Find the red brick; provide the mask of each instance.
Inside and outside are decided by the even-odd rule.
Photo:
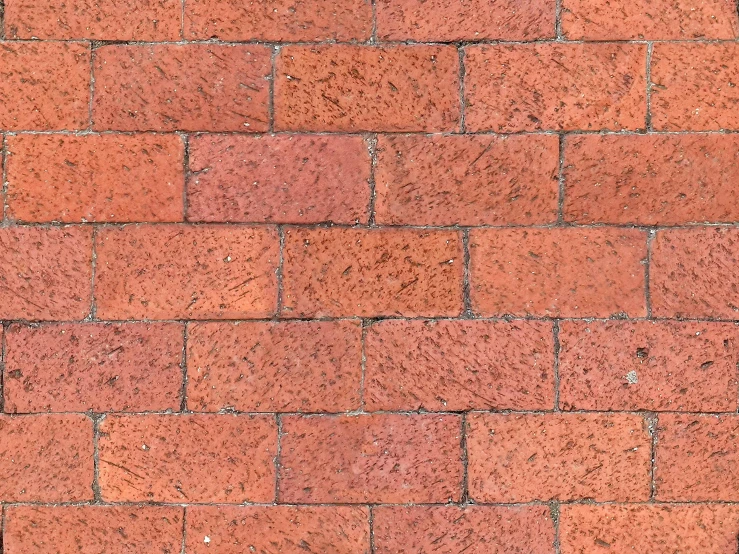
[[[440,554],[501,554],[517,552],[531,554],[553,554],[554,530],[548,506],[509,507],[471,506],[464,508],[453,506],[428,506],[398,507],[382,506],[374,509],[374,541],[376,554],[399,554],[409,552],[432,552]]]
[[[697,43],[669,44],[655,44],[652,60],[651,78],[652,82],[651,108],[652,122],[655,129],[670,131],[736,129],[739,125],[739,61],[739,43]]]
[[[397,136],[380,136],[378,144],[378,158],[376,172],[376,219],[378,223],[422,225],[469,225],[542,224],[556,221],[558,205],[558,137],[551,135],[534,135],[502,137],[401,135]]]
[[[183,507],[147,506],[66,506],[62,507],[12,506],[5,509],[5,521],[4,546],[6,554],[47,554],[51,552],[90,554],[104,552],[112,554],[166,554],[180,551],[182,541]]]
[[[359,393],[361,378],[361,327],[358,321],[336,321],[332,322],[256,322],[191,324],[188,329],[188,408],[200,411],[216,411],[228,407],[241,411],[254,412],[337,412],[358,409],[360,404]]]
[[[0,499],[4,502],[71,502],[93,500],[93,422],[84,415],[64,415],[0,416],[0,473],[3,477],[0,481]]]
[[[176,40],[180,38],[181,3],[177,0],[97,0],[93,2],[86,0],[5,0],[5,25],[7,36],[14,39],[87,39],[131,41],[155,41]]]
[[[379,230],[335,228],[306,229],[292,228],[285,232],[283,295],[283,314],[288,317],[361,316],[397,315],[412,316],[456,316],[462,311],[462,286],[463,260],[461,240],[458,233],[453,231]]]
[[[0,230],[0,319],[58,320],[81,319],[89,315],[91,304],[92,252],[92,229],[79,227],[8,227]]]
[[[264,135],[260,136],[197,136],[190,140],[190,169],[195,173],[188,178],[188,219],[192,221],[311,223],[331,221],[337,223],[368,223],[370,160],[367,146],[360,136],[334,136]]]
[[[646,44],[549,44],[474,46],[465,48],[465,114],[466,128],[471,131],[491,130],[498,132],[531,131],[542,129],[563,130],[644,129],[646,113]]]
[[[458,76],[459,62],[456,48],[449,46],[408,45],[379,47],[344,45],[316,45],[312,46],[287,46],[282,48],[276,61],[275,104],[275,127],[280,130],[323,131],[452,131],[458,129],[460,117]]]
[[[569,40],[623,40],[636,39],[659,40],[680,40],[701,38],[714,39],[736,39],[738,27],[736,2],[732,0],[710,0],[699,2],[684,2],[669,0],[564,0],[562,6],[562,31]]]
[[[206,554],[214,551],[220,554],[241,554],[245,552],[278,552],[282,554],[303,554],[307,551],[331,554],[367,554],[370,550],[369,513],[366,507],[328,506],[303,507],[291,506],[242,506],[236,507],[195,506],[187,508],[186,548],[188,554]]]
[[[275,229],[226,226],[198,226],[176,225],[150,226],[145,225],[103,229],[97,233],[97,270],[95,287],[98,315],[101,319],[233,319],[271,316],[275,311],[277,295],[276,271],[279,257],[279,239]]]
[[[374,324],[366,332],[365,346],[366,352],[365,401],[368,410],[396,410],[459,411],[475,409],[519,409],[523,410],[552,409],[554,402],[554,350],[552,324],[538,321],[525,322],[459,321],[450,320],[424,321],[387,320]]]
[[[422,503],[456,501],[460,499],[463,473],[460,417],[453,415],[428,415],[377,414],[360,416],[285,416],[282,421],[279,500],[288,503]]]
[[[739,220],[739,194],[731,184],[739,181],[739,138],[733,135],[698,134],[694,135],[594,135],[572,136],[567,138],[565,156],[565,220],[581,223],[632,223],[644,225],[665,225],[698,222],[731,222]]]
[[[559,341],[561,346],[559,358],[560,402],[563,409],[574,410],[628,411],[643,410],[657,411],[668,410],[713,412],[737,410],[737,353],[739,349],[739,328],[733,324],[702,322],[595,321],[591,322],[562,321],[560,325]]]
[[[444,42],[493,39],[526,41],[553,37],[555,29],[555,0],[507,0],[491,3],[484,0],[473,0],[469,2],[449,2],[442,0],[378,0],[377,5],[377,33],[382,40],[411,40],[421,42]]]
[[[182,371],[180,367],[183,344],[183,326],[176,324],[52,324],[40,326],[11,325],[6,336],[6,358],[4,382],[5,411],[13,413],[90,411],[94,412],[176,410],[180,408],[180,392],[182,385]]]
[[[660,414],[658,424],[658,434],[656,454],[656,499],[664,501],[739,501],[739,448],[736,443],[739,438],[739,419],[734,415],[715,416],[688,414]]]
[[[607,505],[567,505],[560,508],[560,538],[562,554],[583,554],[587,552],[607,552],[611,554],[632,554],[637,552],[655,554],[695,553],[708,554],[735,554],[737,546],[737,530],[739,526],[739,511],[736,506],[716,505],[635,505],[629,506]]]
[[[83,135],[20,135],[7,137],[7,190],[8,217],[21,221],[44,222],[54,221],[80,222],[183,221],[184,146],[180,137],[173,135]]]
[[[8,130],[37,130],[86,129],[89,123],[90,65],[90,46],[86,43],[36,42],[0,42],[0,128]]]
[[[652,248],[650,267],[650,289],[653,315],[661,317],[699,317],[737,319],[739,308],[736,291],[739,281],[737,270],[739,259],[739,230],[731,228],[700,228],[665,230],[657,232]]]
[[[631,317],[646,315],[645,298],[645,277],[642,263],[646,256],[646,233],[631,229],[566,229],[496,229],[474,230],[470,233],[470,264],[471,298],[474,311],[483,315],[532,315],[562,317],[609,317],[615,314],[627,314]]]
[[[94,128],[100,130],[221,131],[259,132],[268,130],[268,78],[270,74],[270,49],[259,45],[168,44],[164,45],[113,45],[96,49],[94,64],[95,88],[93,112]]]
[[[372,6],[368,0],[315,0],[305,3],[296,3],[289,0],[258,0],[247,4],[228,0],[188,0],[185,6],[185,28],[188,39],[208,39],[217,38],[227,41],[251,40],[292,42],[333,40],[342,41],[364,41],[370,38],[372,30]]]
[[[275,472],[273,460],[277,450],[277,428],[272,416],[197,415],[141,415],[137,416],[109,416],[100,424],[99,455],[99,479],[103,498],[107,501],[209,502],[228,503],[259,502],[273,502],[275,490]]]
[[[496,414],[469,414],[467,438],[470,497],[479,502],[527,502],[532,501],[592,499],[596,501],[643,501],[649,499],[651,483],[651,439],[644,419],[640,416],[627,414]]]

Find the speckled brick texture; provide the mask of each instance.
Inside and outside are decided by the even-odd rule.
[[[0,554],[737,554],[739,522],[739,5],[736,0],[0,0]]]

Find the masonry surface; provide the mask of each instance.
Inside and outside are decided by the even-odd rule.
[[[735,0],[4,0],[0,14],[0,133],[2,137],[2,222],[0,226],[0,490],[2,554],[414,554],[736,554],[739,529],[739,17]]]

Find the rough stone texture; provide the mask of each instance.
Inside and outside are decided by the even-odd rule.
[[[57,507],[14,506],[6,508],[5,514],[4,551],[10,554],[48,554],[52,552],[88,554],[106,553],[113,554],[171,554],[180,551],[184,511],[183,507],[151,506],[80,506]]]
[[[362,138],[357,136],[303,136],[299,135],[229,136],[205,136],[191,138],[189,163],[192,173],[188,179],[188,220],[193,221],[224,222],[240,222],[317,223],[329,221],[337,223],[367,223],[370,197],[370,158],[367,146]]]
[[[282,427],[279,501],[290,503],[418,503],[459,501],[462,491],[463,468],[461,446],[461,418],[455,415],[421,415],[377,414],[354,416],[283,416]]]
[[[507,0],[491,3],[484,0],[472,0],[468,2],[450,2],[443,0],[378,0],[377,5],[377,33],[381,40],[407,40],[431,42],[445,42],[471,40],[534,40],[554,37],[555,28],[555,0]]]
[[[77,136],[55,135],[20,135],[7,137],[8,160],[6,165],[8,218],[30,222],[84,222],[183,221],[184,156],[184,145],[180,137],[171,135],[93,135]]]
[[[0,228],[0,319],[56,320],[81,319],[88,315],[91,307],[92,247],[92,232],[91,228],[73,227],[50,228],[32,227]]]
[[[275,468],[273,460],[277,450],[277,427],[273,416],[191,415],[144,415],[118,416],[110,415],[100,425],[99,454],[99,480],[103,500],[111,502],[241,503],[248,502],[273,502],[275,493]]]
[[[365,401],[367,411],[400,410],[457,411],[475,409],[517,409],[521,410],[552,409],[554,402],[554,348],[552,324],[548,322],[435,321],[418,321],[390,320],[376,323],[367,330],[365,342]]]
[[[0,473],[3,477],[0,481],[0,502],[77,502],[93,500],[93,425],[91,419],[83,415],[62,415],[0,416]]]
[[[739,193],[733,185],[739,178],[739,137],[733,135],[698,134],[694,135],[646,135],[634,136],[600,135],[571,136],[566,138],[565,161],[565,220],[581,223],[631,223],[643,225],[668,225],[701,222],[715,223],[739,221]]]
[[[269,129],[268,119],[270,59],[270,49],[260,45],[166,44],[162,45],[109,45],[96,50],[94,63],[95,91],[93,110],[93,121],[95,130],[143,131],[220,131],[263,132]]]
[[[562,31],[569,40],[622,40],[637,39],[658,40],[715,39],[736,39],[739,28],[736,2],[732,0],[708,0],[699,2],[687,0],[562,0]]]
[[[311,551],[329,554],[370,554],[369,510],[365,507],[329,506],[300,507],[286,506],[260,506],[232,507],[198,506],[187,509],[186,552],[193,554],[207,554],[214,551],[220,554],[241,554],[245,552],[278,552],[282,554],[304,554]]]
[[[216,38],[226,41],[252,40],[289,42],[335,40],[344,42],[353,40],[364,41],[370,38],[372,27],[372,6],[368,0],[312,0],[308,1],[274,0],[256,0],[248,3],[229,0],[188,0],[185,6],[185,32],[188,39],[209,39]]]
[[[98,317],[105,319],[207,319],[212,318],[231,319],[265,317],[272,315],[276,309],[277,291],[276,273],[279,257],[279,238],[275,229],[264,227],[257,228],[220,226],[197,227],[178,225],[144,226],[102,229],[96,236],[97,266],[95,289]]]
[[[178,40],[180,36],[181,2],[176,0],[5,0],[5,27],[8,38],[19,39],[87,39],[133,41],[157,41]]]
[[[735,554],[737,546],[737,530],[739,526],[739,511],[736,506],[714,505],[679,505],[675,506],[645,505],[620,506],[614,505],[576,505],[562,506],[560,512],[560,541],[562,554],[581,554],[593,552],[607,552],[611,554],[632,554],[636,552],[655,554],[674,554],[678,552],[692,552],[704,554]]]
[[[90,67],[90,47],[88,43],[34,42],[4,42],[0,43],[0,129],[42,131],[68,129],[72,130],[88,128],[89,123]]]
[[[518,554],[552,554],[555,536],[553,524],[548,506],[507,507],[473,506],[462,508],[454,506],[414,507],[393,507],[387,506],[374,509],[374,541],[376,554],[398,554],[408,552],[432,552],[440,554]]]
[[[283,317],[365,316],[394,315],[409,316],[457,316],[463,309],[462,292],[463,254],[459,233],[453,231],[425,230],[309,229],[292,228],[285,231],[283,291]]]
[[[332,322],[256,322],[191,324],[188,329],[188,408],[197,411],[216,411],[228,407],[241,411],[254,412],[337,412],[359,409],[362,372],[361,324],[357,321],[336,321]]]
[[[645,316],[645,274],[642,262],[646,257],[646,232],[632,229],[483,229],[470,231],[470,276],[472,308],[477,314],[494,316],[509,314],[520,316],[581,317],[609,317],[620,313],[632,317]]]
[[[280,130],[309,131],[453,131],[458,129],[460,117],[459,86],[459,61],[456,49],[451,46],[410,45],[377,47],[342,45],[338,46],[315,45],[311,46],[287,46],[281,49],[276,61],[275,105],[275,129]]]
[[[652,82],[651,115],[655,130],[676,131],[691,131],[729,129],[737,129],[739,123],[739,44],[734,43],[670,44],[655,44],[652,60],[651,78]]]
[[[739,420],[735,415],[716,416],[687,414],[660,414],[655,464],[656,498],[661,501],[739,501],[739,449],[737,445]]]
[[[646,80],[645,73],[646,45],[640,44],[549,44],[473,46],[465,48],[465,118],[467,131],[491,130],[497,132],[548,130],[601,130],[644,129],[646,118]]]
[[[650,497],[651,477],[651,440],[644,417],[628,414],[470,414],[467,419],[467,442],[470,497],[478,502],[502,502],[509,503],[556,499],[562,501],[586,498],[600,502],[611,501],[630,502],[645,501]]]
[[[739,282],[739,230],[731,228],[704,228],[666,230],[658,231],[652,245],[650,276],[650,287],[653,315],[661,317],[699,317],[737,319],[739,311],[739,294],[736,289]]]
[[[506,137],[390,135],[378,139],[378,160],[375,172],[376,190],[376,220],[378,224],[409,225],[471,225],[542,224],[556,222],[558,203],[558,137],[551,135]]]
[[[94,411],[92,412],[179,410],[182,381],[181,368],[184,326],[172,323],[148,324],[48,324],[39,327],[13,324],[9,327],[6,336],[5,372],[3,378],[4,410],[11,413]]]

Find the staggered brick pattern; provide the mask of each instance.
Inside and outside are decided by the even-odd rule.
[[[739,13],[733,0],[0,0],[0,133],[2,137],[2,222],[0,226],[0,554],[736,554],[739,525]]]

